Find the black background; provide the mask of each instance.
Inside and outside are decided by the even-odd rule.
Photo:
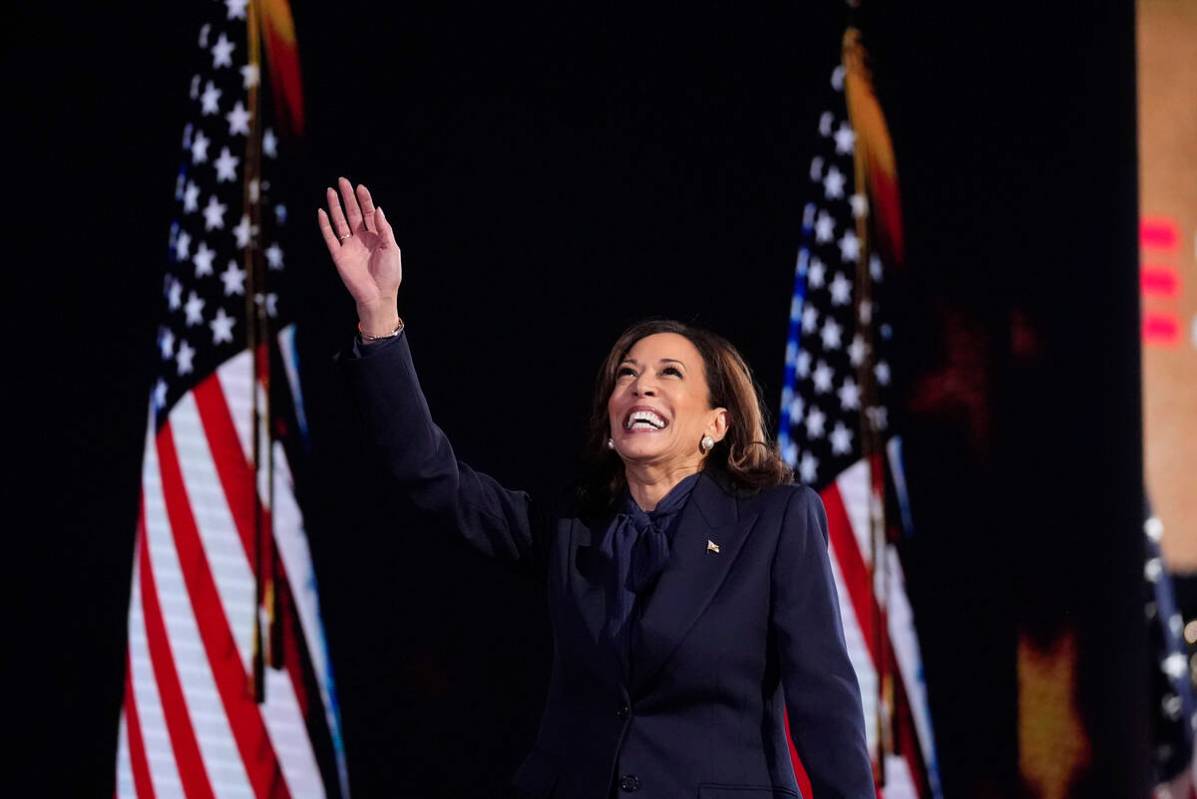
[[[367,182],[397,228],[406,268],[400,303],[429,403],[462,457],[513,486],[546,493],[569,483],[596,365],[625,324],[651,314],[710,325],[742,348],[771,402],[776,402],[810,146],[847,15],[841,4],[630,6],[295,3],[308,113],[306,141],[282,144],[296,165],[290,224],[308,225],[324,188],[340,175]],[[986,399],[982,412],[958,405],[908,415],[909,478],[920,532],[905,550],[948,796],[1018,796],[1016,644],[1020,632],[1045,641],[1075,629],[1082,651],[1078,696],[1095,755],[1079,789],[1084,795],[1140,796],[1147,781],[1147,650],[1142,628],[1133,3],[1122,0],[1077,12],[1011,4],[976,9],[951,3],[877,4],[862,14],[899,161],[914,305],[904,325],[908,385],[963,373]],[[13,453],[9,495],[14,639],[5,658],[22,722],[8,725],[30,751],[71,767],[36,770],[37,781],[83,796],[111,793],[145,403],[156,365],[154,333],[194,37],[208,3],[193,7],[58,4],[9,10],[4,32],[6,235]],[[351,777],[358,796],[488,796],[505,784],[534,735],[551,648],[540,589],[407,521],[357,444],[355,420],[330,358],[350,338],[354,315],[312,225],[305,252],[288,252],[289,269],[301,271],[303,378],[314,439],[313,473],[324,490],[304,498],[341,699]]]

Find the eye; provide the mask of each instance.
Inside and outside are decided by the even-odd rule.
[[[677,377],[683,377],[682,372],[675,366],[666,366],[662,371],[663,374],[676,376]]]
[[[624,365],[618,368],[616,375],[617,378],[628,376],[635,376],[635,371],[632,367]]]

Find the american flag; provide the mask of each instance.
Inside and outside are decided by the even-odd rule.
[[[194,41],[195,70],[189,81],[189,118],[184,128],[158,335],[159,370],[150,398],[129,616],[125,690],[119,729],[116,796],[309,797],[348,794],[334,687],[320,620],[313,569],[296,490],[301,483],[306,424],[299,390],[294,325],[287,323],[287,208],[273,199],[283,179],[280,142],[302,131],[303,115],[292,17],[285,0],[207,0],[206,18]]]
[[[931,723],[922,678],[921,657],[900,561],[890,530],[909,526],[898,438],[891,433],[891,347],[895,333],[886,319],[886,288],[902,257],[902,230],[892,146],[872,85],[867,56],[858,31],[850,27],[844,35],[842,63],[831,72],[829,105],[820,117],[816,148],[809,167],[809,202],[805,205],[787,345],[779,437],[783,455],[802,481],[820,492],[828,514],[832,564],[843,615],[845,638],[861,686],[868,742],[880,788],[887,798],[940,796]],[[792,752],[800,783],[805,776],[796,754]]]
[[[1197,703],[1194,698],[1190,659],[1186,654],[1183,618],[1179,610],[1171,575],[1166,571],[1160,543],[1163,536],[1163,522],[1148,509],[1144,525],[1146,556],[1144,574],[1148,631],[1154,660],[1151,679],[1153,760],[1155,789],[1152,795],[1165,799],[1191,799],[1197,795],[1197,760],[1194,756],[1194,732],[1197,728]]]

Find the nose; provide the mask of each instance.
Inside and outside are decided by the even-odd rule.
[[[656,396],[656,391],[655,384],[649,375],[641,374],[636,379],[632,386],[632,391],[635,396]]]

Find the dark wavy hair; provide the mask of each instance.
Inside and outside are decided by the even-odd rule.
[[[728,431],[723,440],[717,443],[704,460],[704,470],[718,469],[732,488],[749,493],[791,482],[793,473],[780,456],[776,443],[768,433],[768,414],[761,398],[761,393],[746,362],[731,343],[711,331],[672,320],[645,320],[632,325],[619,336],[601,366],[596,379],[583,456],[584,478],[579,492],[583,507],[595,512],[607,511],[626,483],[623,464],[617,453],[606,447],[610,435],[607,404],[615,385],[619,365],[639,340],[658,333],[674,333],[685,337],[695,346],[703,360],[711,408],[724,407],[728,412]]]

